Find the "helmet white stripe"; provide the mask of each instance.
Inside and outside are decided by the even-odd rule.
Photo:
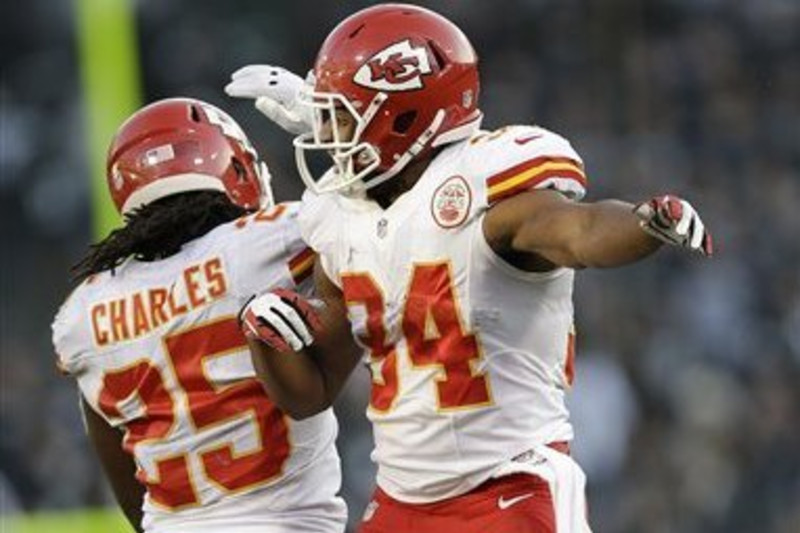
[[[220,179],[209,175],[194,173],[184,173],[162,178],[147,185],[133,192],[127,199],[122,207],[121,211],[124,216],[135,209],[167,196],[178,193],[202,190],[215,190],[225,192],[224,185]]]

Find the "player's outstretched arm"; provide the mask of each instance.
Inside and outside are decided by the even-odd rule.
[[[593,203],[572,202],[556,191],[538,190],[520,194],[498,203],[489,210],[484,220],[484,233],[492,249],[501,256],[511,259],[513,263],[533,264],[538,271],[559,266],[574,268],[593,267],[614,267],[637,261],[653,253],[665,242],[707,255],[711,254],[711,239],[697,213],[688,202],[672,196],[658,197],[637,206],[617,200],[606,200]]]
[[[100,460],[118,503],[135,531],[142,533],[143,529],[141,524],[143,516],[142,508],[145,491],[144,486],[135,479],[136,467],[131,456],[123,450],[122,443],[123,433],[110,425],[88,405],[82,397],[81,405],[89,438]]]
[[[303,419],[318,413],[332,405],[350,374],[360,360],[361,350],[353,340],[342,293],[329,279],[317,262],[315,270],[315,284],[319,300],[310,303],[298,294],[283,290],[274,291],[258,297],[246,306],[242,314],[242,327],[248,341],[257,375],[272,399],[281,409],[295,419]]]

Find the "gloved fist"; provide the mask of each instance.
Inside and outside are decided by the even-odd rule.
[[[318,314],[311,303],[295,292],[285,289],[277,289],[251,299],[242,309],[239,316],[240,326],[246,337],[262,342],[281,352],[298,351],[313,343],[313,335],[321,329],[321,322]]]
[[[640,218],[640,224],[644,231],[666,243],[683,247],[699,252],[707,256],[711,256],[713,252],[713,246],[711,234],[706,229],[698,214],[689,202],[672,195],[663,195],[637,205],[634,209],[634,213]]]
[[[255,99],[255,107],[272,121],[285,130],[293,134],[300,134],[309,132],[312,128],[312,113],[310,107],[298,104],[298,98],[301,92],[314,87],[313,71],[305,79],[283,68],[269,65],[248,65],[238,70],[231,75],[231,81],[224,89],[229,96],[241,98],[250,98]]]

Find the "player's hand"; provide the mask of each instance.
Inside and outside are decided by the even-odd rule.
[[[711,256],[713,252],[713,246],[711,234],[707,231],[697,212],[689,202],[672,195],[662,195],[637,205],[634,209],[635,214],[640,218],[640,224],[644,231],[658,239],[669,244],[683,247],[701,253],[706,256]]]
[[[312,119],[310,107],[299,105],[298,100],[301,91],[310,89],[314,84],[313,74],[311,71],[305,80],[299,76],[281,67],[266,65],[248,65],[238,70],[231,75],[231,81],[224,89],[228,95],[234,97],[255,99],[255,107],[272,121],[285,130],[293,134],[300,134],[309,132],[312,128]]]
[[[313,335],[321,329],[321,322],[318,314],[310,302],[291,290],[277,289],[251,299],[242,309],[239,316],[241,329],[248,338],[260,341],[281,352],[298,351],[313,343]]]

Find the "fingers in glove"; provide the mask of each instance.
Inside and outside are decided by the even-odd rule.
[[[283,129],[290,133],[297,135],[311,131],[311,118],[307,119],[303,116],[295,111],[291,111],[279,102],[269,97],[261,96],[256,98],[255,107],[269,119]]]
[[[634,211],[645,224],[651,229],[656,230],[660,233],[668,231],[673,227],[672,213],[668,205],[663,199],[667,197],[659,197],[646,202],[639,204]]]
[[[654,209],[650,202],[644,202],[639,204],[634,208],[634,212],[639,218],[643,222],[649,222],[654,215]]]
[[[654,198],[646,202],[642,202],[634,208],[634,212],[640,220],[640,226],[645,232],[662,241],[673,245],[680,244],[679,240],[674,233],[672,215],[680,216],[680,206],[670,208],[666,201],[670,196],[663,196]]]
[[[257,98],[261,96],[268,96],[282,105],[290,105],[300,88],[304,83],[300,77],[280,67],[274,67],[267,65],[249,65],[239,69],[231,75],[231,80],[224,89],[227,94],[234,97]]]
[[[231,74],[231,79],[235,80],[243,77],[247,77],[253,75],[266,75],[277,76],[280,70],[286,70],[281,67],[274,67],[269,65],[259,64],[254,64],[252,65],[248,65],[240,68]]]
[[[665,195],[654,198],[635,207],[634,212],[639,218],[642,229],[656,238],[668,243],[685,247],[708,256],[713,255],[713,241],[698,213],[690,203],[675,196]]]
[[[681,242],[674,233],[669,231],[668,229],[664,229],[654,223],[644,224],[641,226],[646,232],[668,244],[675,245],[680,245]]]
[[[258,96],[255,101],[255,107],[266,116],[280,125],[287,124],[293,124],[301,121],[296,114],[291,112],[280,102],[268,96]]]
[[[312,303],[307,300],[300,295],[290,290],[280,288],[273,291],[273,293],[281,298],[285,302],[298,312],[307,327],[313,332],[318,331],[322,329],[322,324],[317,311]]]
[[[245,314],[242,328],[246,337],[262,342],[281,352],[286,352],[290,351],[290,347],[286,340],[273,328],[260,317],[255,314],[252,310],[248,309]]]
[[[690,248],[697,251],[703,251],[702,246],[705,234],[705,227],[698,215],[695,213],[693,217],[689,235],[690,238],[689,243]]]
[[[680,200],[679,203],[681,207],[681,216],[677,219],[677,224],[675,224],[675,233],[684,240],[688,240],[691,236],[691,226],[700,219],[691,205],[687,201]]]
[[[281,337],[290,348],[296,351],[313,342],[313,337],[299,313],[279,296],[273,293],[267,293],[257,298],[250,303],[245,310],[244,321],[247,327],[243,328],[246,334],[255,334],[262,341],[278,349],[283,349],[273,337]]]
[[[248,80],[243,80],[234,80],[230,82],[224,87],[224,91],[228,96],[242,98],[256,98],[258,95],[258,87],[251,83],[248,83]]]
[[[680,221],[686,214],[684,207],[686,203],[679,199],[669,195],[662,197],[665,214],[670,221]]]
[[[270,307],[270,315],[262,315],[263,320],[277,330],[280,335],[284,338],[295,351],[302,349],[304,345],[309,345],[313,343],[313,335],[309,332],[308,328],[298,312],[295,308],[279,299],[275,300]]]
[[[674,228],[677,222],[681,220],[685,215],[683,207],[679,199],[666,195],[652,199],[649,203],[654,213],[651,224],[664,230],[668,231]]]
[[[265,81],[261,79],[249,77],[244,77],[230,82],[225,86],[224,90],[229,96],[247,98],[258,98],[271,88],[275,83]]]

